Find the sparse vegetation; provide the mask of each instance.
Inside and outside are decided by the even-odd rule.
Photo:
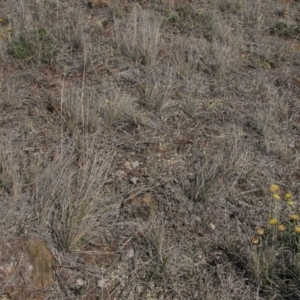
[[[276,22],[270,29],[270,33],[274,35],[277,35],[283,37],[292,37],[296,38],[298,37],[300,33],[300,29],[299,25],[291,25],[284,21],[278,21],[280,22]]]
[[[300,83],[300,46],[299,1],[185,1],[126,2],[115,0],[70,1],[42,0],[15,1],[7,0],[0,3],[0,248],[0,299],[235,299],[239,300],[300,299],[300,213],[299,209],[300,153]]]

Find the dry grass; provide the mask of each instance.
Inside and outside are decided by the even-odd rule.
[[[160,28],[161,24],[159,16],[150,11],[144,10],[138,5],[135,5],[128,17],[123,20],[119,21],[116,20],[116,42],[117,46],[124,54],[130,58],[134,64],[139,65],[141,64],[149,67],[156,63],[159,50],[160,34]]]
[[[105,216],[107,211],[109,212],[109,205],[110,201],[104,191],[104,187],[111,160],[108,153],[105,160],[101,151],[94,152],[92,141],[87,141],[86,144],[82,145],[75,141],[71,141],[69,145],[64,145],[63,149],[59,149],[55,155],[53,162],[49,163],[39,174],[34,183],[34,191],[33,204],[34,214],[39,224],[52,224],[51,229],[53,231],[54,239],[61,250],[68,251],[89,243],[99,229],[100,230],[107,221]]]
[[[0,299],[155,299],[299,299],[299,220],[290,221],[290,216],[299,214],[300,84],[299,1],[290,1],[289,6],[281,1],[198,1],[191,3],[183,1],[151,1],[146,3],[100,2],[93,9],[82,1],[7,1],[0,4],[0,199],[1,203],[0,240]],[[32,286],[30,263],[25,250],[29,241],[37,238],[46,242],[56,261],[53,267],[55,282],[53,287],[42,289]],[[151,193],[154,199],[155,217],[148,220],[138,217],[126,218],[123,212],[123,200]],[[278,197],[269,192],[269,185],[278,183],[281,187]],[[292,193],[291,199],[285,199],[286,192]],[[277,225],[270,225],[270,219],[276,219]],[[279,222],[286,227],[280,232]]]

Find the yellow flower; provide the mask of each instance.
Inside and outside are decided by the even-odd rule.
[[[294,205],[294,202],[290,200],[291,201],[287,201],[287,205],[291,207],[295,206]]]
[[[254,245],[258,245],[260,243],[260,239],[257,237],[253,237],[251,240],[252,244]]]
[[[277,218],[271,218],[269,221],[269,225],[277,225],[278,223],[278,222]]]
[[[257,235],[262,236],[264,235],[265,231],[265,229],[263,228],[260,228],[256,229],[256,231]]]
[[[300,226],[296,226],[298,227],[295,227],[295,232],[298,234],[300,234]]]
[[[287,199],[287,200],[292,198],[292,194],[290,193],[286,193],[285,195],[285,199]]]
[[[282,224],[278,226],[278,230],[281,232],[287,231],[286,230],[286,226]]]
[[[293,221],[299,221],[300,219],[299,215],[297,214],[294,214],[290,215],[290,220]]]
[[[273,199],[278,200],[280,200],[280,195],[278,193],[274,193],[273,195]]]
[[[280,189],[280,187],[278,185],[274,184],[272,184],[269,189],[271,193],[278,193]]]

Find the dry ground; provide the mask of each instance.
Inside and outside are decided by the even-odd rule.
[[[299,214],[300,186],[300,1],[254,0],[132,1],[7,0],[0,2],[0,237],[0,299],[223,299],[300,299],[300,238],[296,231],[299,220],[289,221],[289,214]],[[278,198],[290,191],[292,199],[273,200],[268,188],[275,182],[281,189]],[[271,217],[286,226],[284,233],[267,223]]]

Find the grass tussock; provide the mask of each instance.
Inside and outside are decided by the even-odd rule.
[[[79,145],[75,143],[64,147],[47,167],[43,168],[35,182],[35,194],[33,203],[34,207],[35,216],[40,224],[52,224],[54,238],[61,250],[68,251],[82,246],[90,242],[93,236],[101,227],[105,218],[105,211],[108,211],[109,202],[103,190],[106,179],[110,161],[104,159],[100,152],[96,153],[90,148],[88,144],[81,150]]]
[[[150,67],[155,63],[159,51],[160,41],[160,29],[161,25],[160,18],[152,12],[145,11],[136,4],[133,9],[128,18],[118,21],[116,25],[116,41],[118,49],[130,58],[132,62],[138,65],[141,64]]]

